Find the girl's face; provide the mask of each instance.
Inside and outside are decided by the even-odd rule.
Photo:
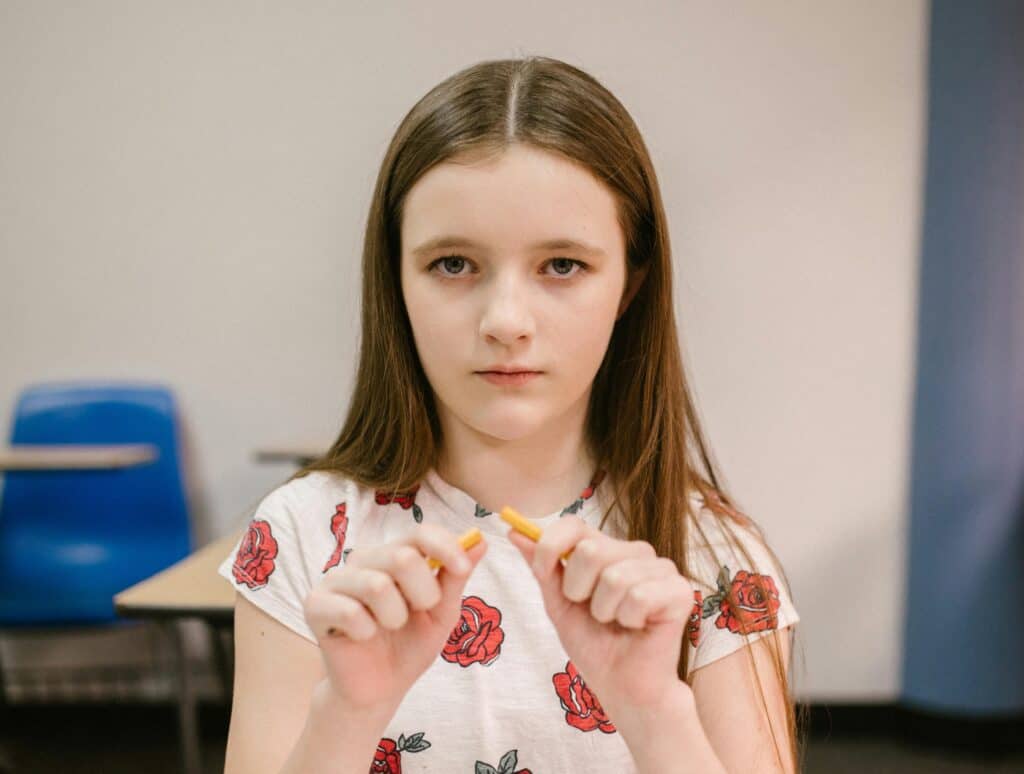
[[[524,438],[573,415],[583,416],[594,377],[604,357],[617,316],[625,306],[626,266],[624,238],[617,220],[614,195],[587,170],[555,154],[516,144],[496,159],[473,163],[448,161],[432,168],[408,191],[401,228],[401,285],[421,363],[433,389],[446,435],[456,421],[485,436],[508,441]],[[542,372],[519,386],[490,383],[479,373],[502,365]]]

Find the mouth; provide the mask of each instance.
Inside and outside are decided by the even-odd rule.
[[[474,372],[488,382],[497,385],[522,385],[540,376],[544,372],[532,371],[504,372],[488,371],[483,372]]]

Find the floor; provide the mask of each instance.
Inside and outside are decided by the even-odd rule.
[[[893,708],[837,707],[812,707],[808,749],[803,771],[809,774],[905,774],[912,772],[935,774],[1024,774],[1024,716],[999,723],[967,723],[916,716]],[[17,705],[8,707],[9,715],[0,732],[2,746],[13,763],[16,774],[139,774],[179,774],[176,716],[170,706],[78,705]],[[204,772],[222,774],[229,713],[225,706],[203,704],[199,713],[203,742]]]

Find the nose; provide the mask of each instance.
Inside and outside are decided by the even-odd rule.
[[[534,334],[534,320],[530,308],[526,289],[512,277],[495,282],[492,290],[484,299],[480,322],[480,333],[483,337],[495,339],[503,343],[510,343],[518,339]]]

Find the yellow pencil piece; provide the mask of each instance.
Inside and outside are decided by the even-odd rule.
[[[535,542],[539,540],[542,534],[542,530],[515,510],[509,506],[505,506],[500,513],[500,517],[509,524],[517,531],[529,538]],[[571,556],[571,550],[561,554],[561,559],[566,560]]]
[[[460,544],[463,549],[467,551],[477,544],[482,540],[482,533],[479,528],[474,527],[462,535],[459,539]]]
[[[459,537],[459,543],[463,550],[469,550],[482,540],[482,533],[478,528],[474,527]],[[433,569],[441,567],[443,562],[433,557],[427,559],[429,566]]]
[[[508,523],[517,531],[536,542],[540,539],[542,532],[538,527],[520,514],[516,510],[509,506],[505,506],[500,513],[501,518]]]

